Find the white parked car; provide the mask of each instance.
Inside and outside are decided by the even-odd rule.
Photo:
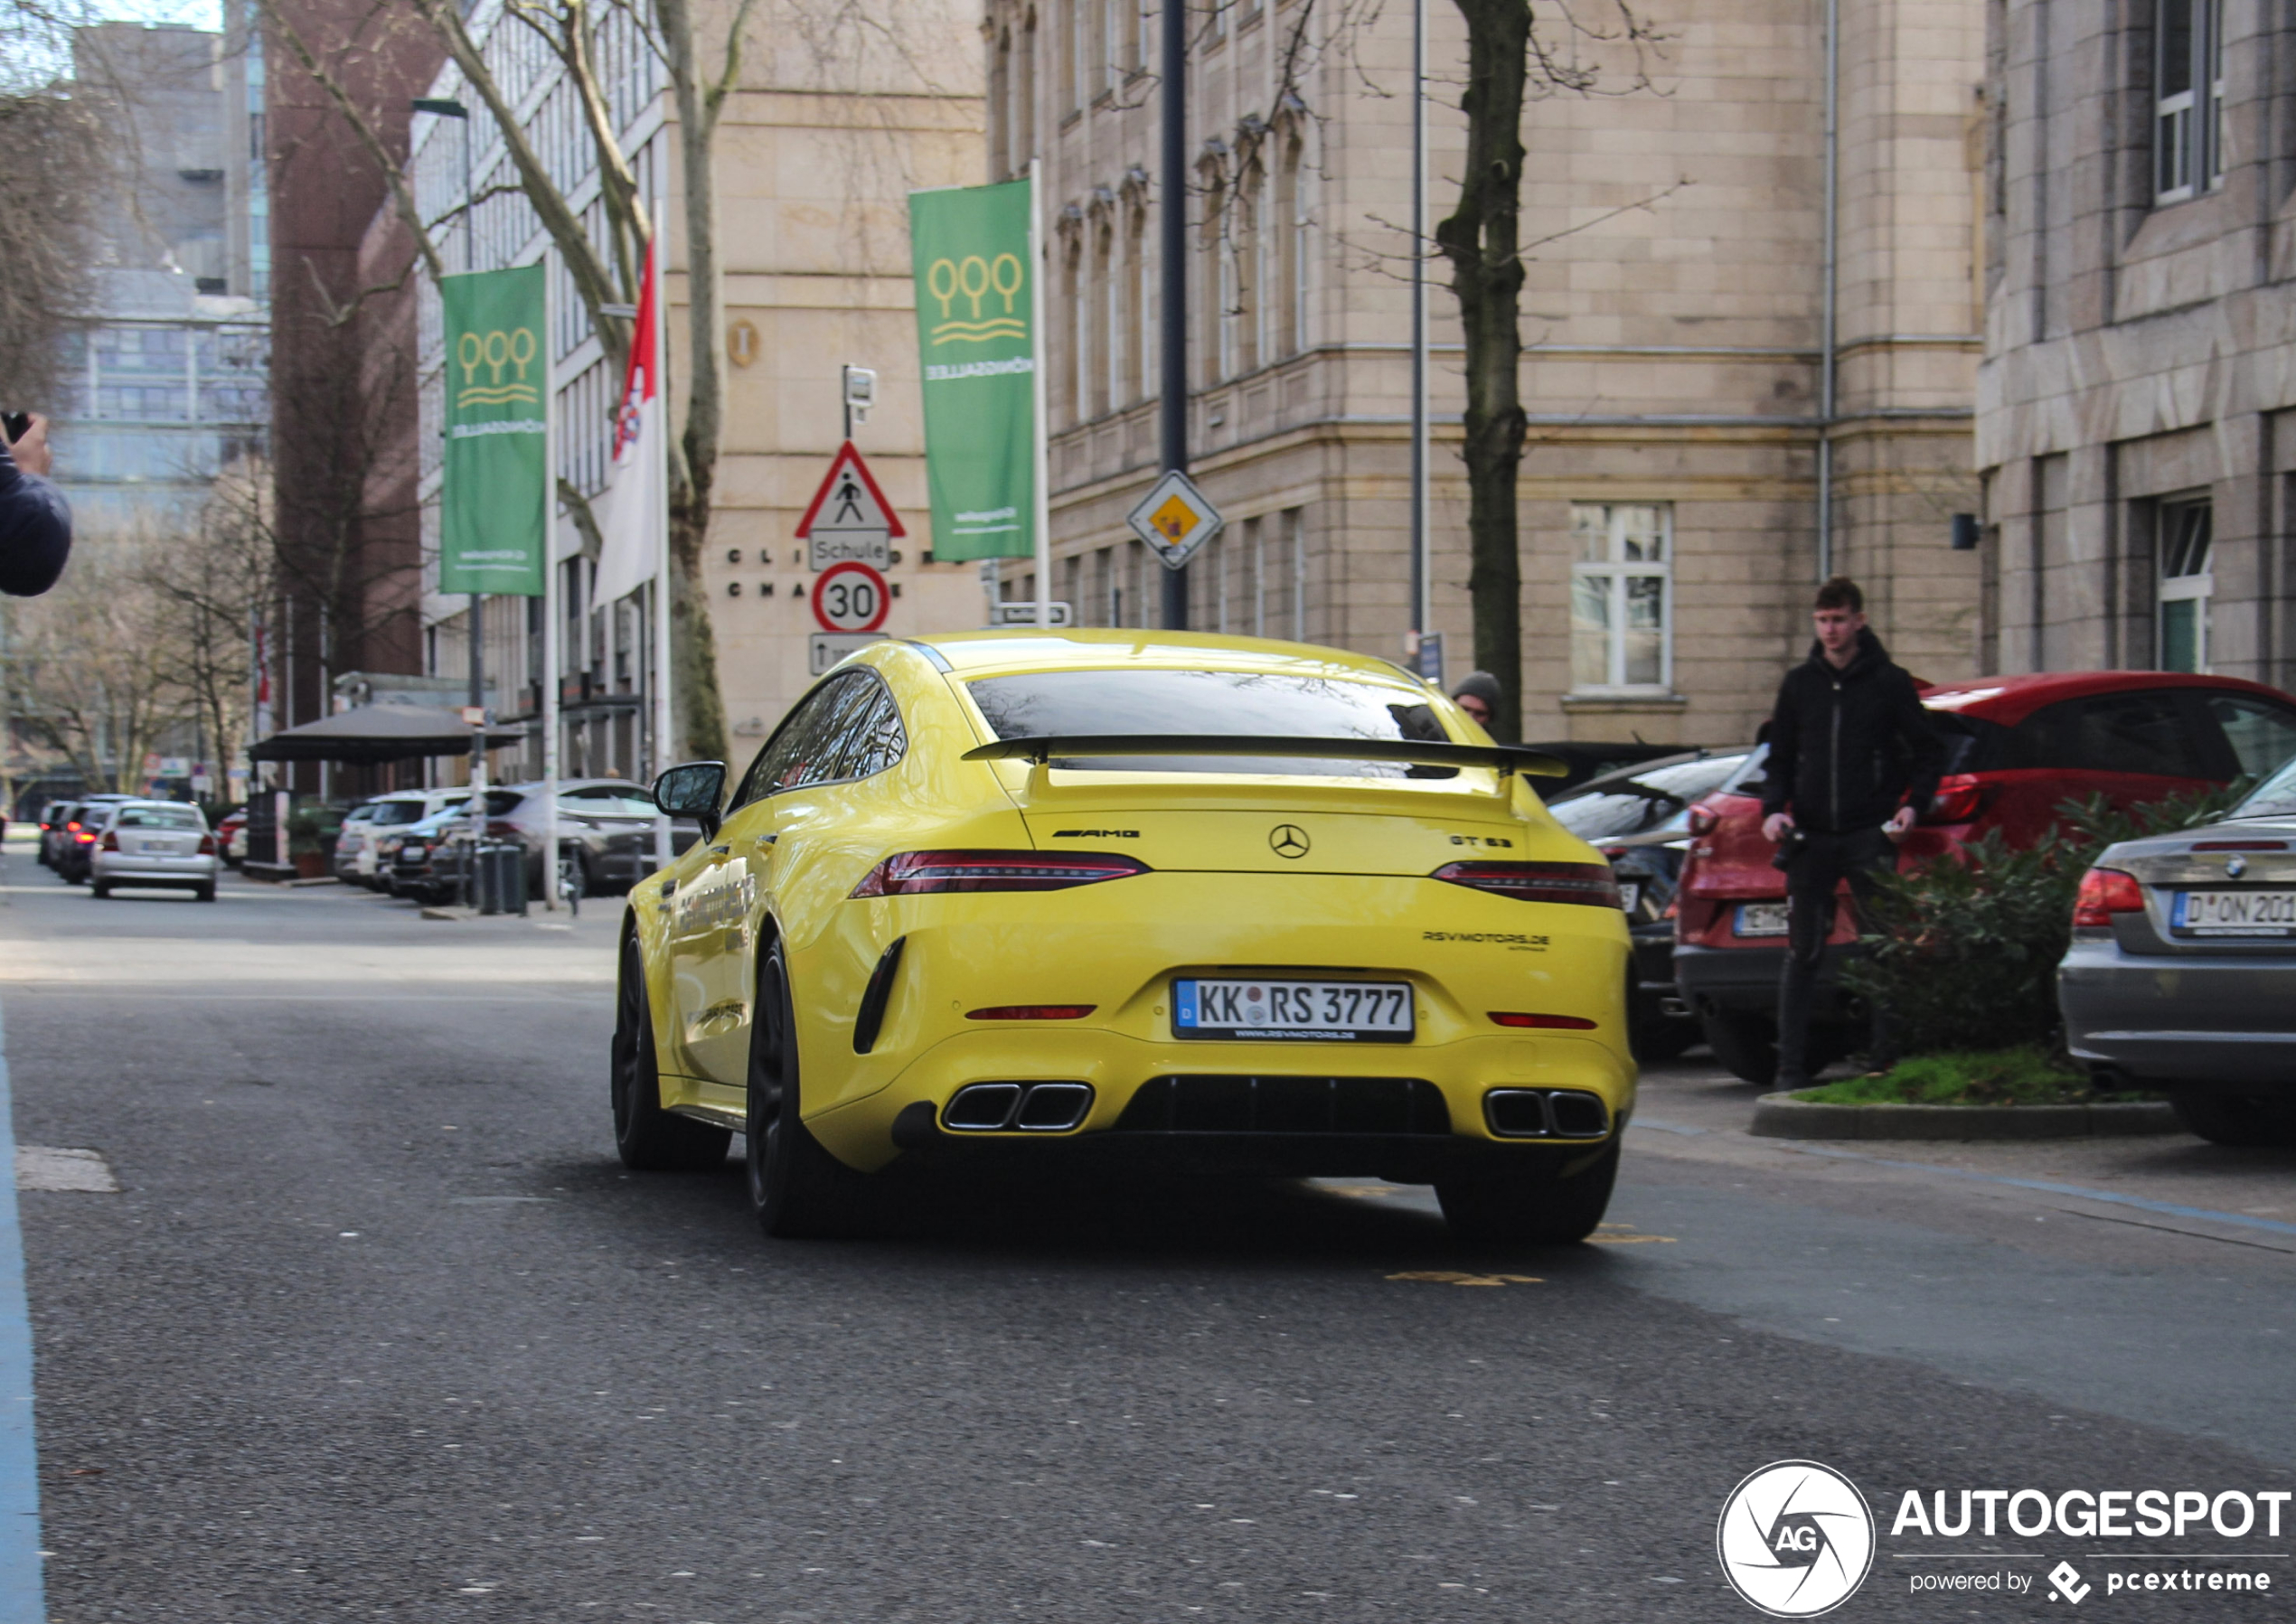
[[[191,888],[199,901],[213,902],[221,863],[216,841],[197,805],[174,802],[131,801],[112,807],[89,856],[91,893],[98,899],[107,898],[117,887]]]
[[[465,803],[469,793],[465,788],[391,792],[362,804],[347,814],[338,837],[334,861],[334,876],[344,882],[379,890],[386,888],[381,864],[378,861],[387,832],[410,825],[442,809]]]

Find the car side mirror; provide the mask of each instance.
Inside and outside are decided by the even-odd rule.
[[[728,774],[727,764],[710,761],[682,764],[667,769],[654,782],[651,794],[658,809],[672,818],[691,818],[699,821],[705,842],[714,835],[720,823],[719,810]]]

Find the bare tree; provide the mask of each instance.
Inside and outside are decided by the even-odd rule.
[[[493,42],[473,36],[456,0],[410,0],[415,12],[436,33],[502,137],[517,187],[558,252],[601,343],[610,372],[618,374],[626,361],[633,327],[622,310],[635,304],[645,253],[659,228],[645,203],[602,67],[601,33],[618,20],[664,65],[675,109],[683,180],[690,343],[683,434],[670,450],[670,512],[673,683],[681,754],[714,756],[725,754],[727,732],[703,566],[724,420],[724,383],[718,350],[720,307],[714,139],[725,105],[740,80],[744,43],[756,0],[735,0],[721,35],[713,36],[688,0],[653,0],[653,14],[616,0],[507,0],[496,32],[516,25],[541,40],[569,85],[597,164],[604,242],[561,188],[522,118],[518,95],[489,59]],[[259,0],[271,26],[357,133],[362,143],[389,175],[391,199],[433,277],[445,270],[430,221],[419,215],[412,180],[392,155],[376,120],[284,14],[278,0]],[[561,483],[560,493],[588,530],[580,493]]]
[[[61,755],[91,790],[111,790],[141,781],[143,758],[172,727],[188,718],[183,691],[175,680],[178,658],[165,633],[156,595],[140,587],[136,574],[149,540],[124,536],[100,549],[87,549],[52,593],[15,606],[10,678],[20,728],[29,738]]]
[[[205,737],[208,758],[230,764],[248,742],[254,671],[249,626],[268,611],[278,596],[278,543],[273,519],[273,488],[268,461],[251,457],[224,471],[216,480],[195,530],[146,553],[132,585],[154,596],[153,631],[174,659],[167,683]]]
[[[1453,212],[1435,227],[1434,249],[1449,261],[1461,315],[1465,354],[1464,457],[1469,479],[1470,585],[1476,666],[1497,676],[1502,694],[1491,731],[1501,738],[1520,738],[1521,728],[1520,576],[1516,484],[1528,427],[1520,395],[1520,294],[1525,280],[1520,192],[1527,154],[1520,131],[1526,100],[1564,94],[1623,93],[1650,87],[1643,56],[1661,38],[1623,0],[1601,0],[1613,9],[1611,23],[1593,22],[1562,0],[1552,7],[1554,38],[1543,37],[1529,0],[1455,0],[1468,32],[1468,74],[1461,101],[1468,126],[1458,199]],[[1614,92],[1600,82],[1604,56],[1623,64],[1624,83]]]
[[[48,90],[0,97],[0,405],[9,409],[53,408],[61,336],[86,303],[89,266],[93,259],[93,214],[106,173],[106,145],[99,121],[83,103]]]

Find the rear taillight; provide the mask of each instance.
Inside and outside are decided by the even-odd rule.
[[[1719,826],[1719,815],[1710,808],[1701,805],[1694,805],[1689,811],[1687,816],[1687,829],[1691,835],[1702,837],[1711,833]]]
[[[1520,863],[1472,861],[1449,864],[1435,871],[1431,878],[1527,901],[1581,905],[1619,909],[1623,903],[1614,876],[1607,864],[1547,862]]]
[[[79,830],[75,833],[73,838],[77,843],[93,843],[96,838],[92,832],[85,830]]]
[[[1147,866],[1129,858],[1110,854],[1003,850],[927,850],[902,853],[885,859],[870,871],[850,895],[856,898],[959,892],[1052,891],[1151,872]]]
[[[2075,927],[2111,928],[2114,915],[2143,911],[2144,902],[2141,886],[2132,875],[2114,869],[2094,867],[2084,875],[2076,896],[2073,921]]]
[[[975,1020],[1017,1021],[1079,1019],[1092,1013],[1096,1006],[1086,1004],[1046,1004],[991,1007],[968,1012],[967,1019]]]
[[[217,855],[218,850],[216,837],[212,833],[202,835],[197,849],[197,855],[211,856]]]
[[[1495,1024],[1507,1028],[1575,1030],[1596,1030],[1598,1023],[1592,1019],[1578,1017],[1549,1014],[1493,1011],[1489,1016]]]
[[[102,836],[99,845],[100,850],[110,852],[117,852],[121,850],[117,832],[108,831]]]
[[[516,824],[504,821],[490,821],[485,826],[485,832],[489,837],[503,840],[518,838],[520,831]]]
[[[1920,817],[1920,821],[1930,824],[1953,824],[1968,822],[1979,815],[1991,798],[1989,786],[1972,778],[1949,778],[1943,781]]]

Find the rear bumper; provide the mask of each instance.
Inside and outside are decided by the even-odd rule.
[[[198,886],[214,883],[221,863],[213,855],[170,858],[99,853],[89,860],[90,878],[110,884],[131,886]]]
[[[2093,1068],[2110,1071],[2133,1084],[2276,1085],[2296,1089],[2296,1030],[2288,1028],[2296,1009],[2296,960],[2263,961],[2255,956],[2129,955],[2112,942],[2076,942],[2059,967],[2058,995],[2071,1056]]]
[[[1677,992],[1696,1014],[1750,1012],[1774,1016],[1777,1009],[1780,981],[1787,953],[1783,944],[1724,949],[1678,943],[1673,959]],[[1822,1023],[1855,1021],[1858,1017],[1840,981],[1846,948],[1836,943],[1828,945],[1821,962],[1811,1005],[1811,1019]]]

